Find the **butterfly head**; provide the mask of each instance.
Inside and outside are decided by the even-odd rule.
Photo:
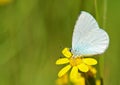
[[[72,56],[76,58],[77,57],[82,57],[84,56],[80,54],[79,50],[76,49],[76,50],[71,49],[70,52],[74,55]]]

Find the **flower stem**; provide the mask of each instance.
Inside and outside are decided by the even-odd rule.
[[[103,74],[104,70],[104,56],[100,56],[98,59],[98,70],[97,68],[98,72],[97,74],[98,78],[104,78],[104,72]],[[103,26],[101,27],[106,28],[106,22],[107,8],[107,0],[102,0],[102,6],[100,7],[103,7],[102,12],[103,12],[102,16],[104,17],[101,19],[102,23]],[[95,10],[96,15],[96,19],[99,23],[100,22],[100,18],[99,14],[100,8],[98,11],[98,0],[94,0]]]
[[[97,0],[94,0],[95,10],[96,16],[96,20],[99,21],[99,15],[98,11]]]
[[[106,28],[106,24],[107,14],[107,0],[103,0],[103,27]]]

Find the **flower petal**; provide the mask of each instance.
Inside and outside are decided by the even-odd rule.
[[[61,64],[65,64],[69,62],[69,59],[67,58],[61,58],[57,60],[56,63],[57,65]]]
[[[85,72],[87,72],[89,70],[88,66],[83,63],[81,63],[81,64],[76,67],[78,67],[80,71]]]
[[[96,65],[97,64],[97,60],[96,60],[92,58],[86,58],[82,60],[84,61],[83,62],[88,65]]]
[[[77,66],[74,66],[71,71],[70,74],[70,80],[73,81],[77,78],[78,74],[78,70]]]
[[[71,71],[70,75],[70,79],[73,84],[74,82],[74,85],[85,85],[85,78],[81,76],[81,75],[78,71],[78,67],[76,66],[74,66]]]
[[[73,55],[72,54],[69,50],[69,48],[64,48],[62,51],[63,55],[68,58],[69,58]]]
[[[68,81],[68,74],[66,74],[56,80],[56,85],[67,85]]]
[[[90,66],[89,66],[89,71],[93,73],[91,74],[95,74],[94,75],[98,72],[97,71],[94,67]]]
[[[96,80],[96,85],[101,85],[101,81],[100,80]]]
[[[66,66],[59,71],[58,76],[58,77],[62,77],[64,74],[68,72],[68,71],[71,67],[71,65],[68,65]]]
[[[85,82],[85,78],[81,76],[80,75],[78,79],[76,79],[76,82],[75,80],[74,85],[86,85]]]

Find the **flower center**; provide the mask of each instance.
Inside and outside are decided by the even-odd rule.
[[[71,57],[70,60],[70,65],[72,66],[76,66],[80,64],[81,64],[82,60],[80,57],[74,58],[75,57]]]

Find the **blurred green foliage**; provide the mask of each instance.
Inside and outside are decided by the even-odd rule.
[[[71,47],[72,31],[74,27],[75,22],[81,10],[84,10],[89,12],[95,16],[96,11],[95,10],[94,0],[33,0],[11,0],[13,1],[6,4],[4,3],[2,4],[1,0],[0,1],[0,55],[0,85],[54,85],[57,77],[57,73],[60,68],[55,65],[55,60],[63,55],[61,55],[61,50],[65,47]],[[106,24],[104,29],[107,31],[110,37],[110,45],[107,51],[103,56],[105,60],[104,81],[105,85],[120,85],[119,77],[120,75],[119,56],[120,46],[119,47],[120,40],[119,35],[120,31],[119,27],[120,13],[119,15],[120,2],[119,0],[111,1],[113,0],[108,0],[106,6],[107,4],[107,9]],[[103,28],[103,18],[104,6],[103,4],[104,0],[98,0],[97,3],[99,17],[98,21],[100,25],[101,28]]]

